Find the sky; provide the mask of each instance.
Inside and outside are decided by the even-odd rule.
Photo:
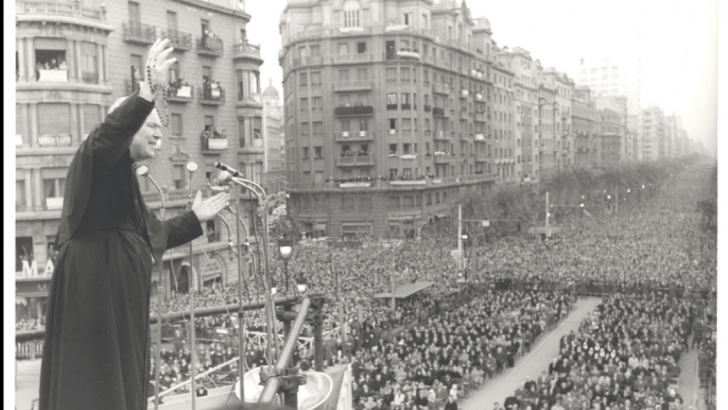
[[[579,0],[524,0],[494,1],[466,1],[473,17],[486,17],[490,21],[494,39],[500,46],[521,47],[527,50],[546,67],[553,67],[562,72],[574,73],[580,58],[591,61],[607,58],[623,61],[642,61],[642,105],[656,104],[662,107],[666,114],[682,115],[683,125],[692,139],[700,138],[709,152],[716,152],[717,119],[718,10],[718,0],[617,0],[601,1]],[[262,83],[267,87],[269,77],[281,92],[282,73],[276,56],[282,45],[277,23],[287,0],[247,0],[246,9],[253,16],[247,30],[251,43],[262,45],[261,52],[265,62],[261,68]]]

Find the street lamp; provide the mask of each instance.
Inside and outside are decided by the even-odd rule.
[[[302,294],[305,293],[307,289],[307,282],[305,278],[302,274],[300,274],[297,279],[296,284],[297,289],[301,295]]]
[[[289,285],[288,262],[292,253],[293,245],[293,241],[283,239],[279,239],[278,244],[279,252],[280,256],[284,263],[284,267],[286,280],[286,292],[290,291]]]
[[[270,290],[271,288],[271,295],[275,296],[277,293],[277,282],[275,278],[276,277],[271,277]]]

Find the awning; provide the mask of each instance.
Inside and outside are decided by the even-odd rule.
[[[416,282],[414,283],[405,285],[400,287],[395,290],[394,295],[395,298],[406,298],[413,294],[418,292],[434,284],[434,282]],[[374,295],[375,298],[392,298],[392,293],[390,292]]]

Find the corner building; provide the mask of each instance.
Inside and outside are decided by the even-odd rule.
[[[259,88],[259,67],[263,63],[258,46],[248,44],[245,27],[252,17],[244,11],[244,3],[236,0],[202,0],[43,2],[20,0],[16,2],[17,27],[16,40],[16,248],[16,295],[23,301],[16,318],[43,318],[55,250],[53,246],[59,223],[68,167],[80,144],[104,118],[109,108],[117,98],[131,94],[145,74],[144,65],[148,49],[156,38],[170,38],[178,62],[170,68],[168,95],[169,125],[153,160],[148,161],[150,173],[166,191],[167,205],[165,218],[170,218],[186,210],[190,177],[184,167],[191,160],[199,166],[192,180],[192,190],[205,192],[217,173],[213,166],[215,161],[229,163],[260,182],[264,155],[261,133],[262,107]],[[186,246],[166,251],[163,269],[165,294],[188,292],[196,278],[198,288],[216,282],[238,281],[237,261],[227,250],[228,235],[221,221],[216,220],[205,223],[203,237],[194,241],[192,259]],[[146,203],[154,210],[162,204],[159,195],[147,178],[139,181]],[[156,101],[164,122],[167,118],[161,97]],[[156,267],[152,273],[154,283],[160,279]],[[246,197],[241,199],[248,208],[251,201]],[[230,236],[235,237],[235,223]]]
[[[289,193],[288,212],[305,235],[353,238],[363,235],[377,237],[416,237],[422,226],[448,214],[449,207],[466,191],[487,192],[495,181],[489,158],[487,114],[490,110],[487,99],[490,94],[487,43],[473,40],[475,24],[464,2],[459,8],[454,2],[357,0],[327,2],[290,0],[282,13],[280,24],[283,46],[279,58],[284,77],[286,189]],[[482,27],[480,36],[489,33],[489,27]]]

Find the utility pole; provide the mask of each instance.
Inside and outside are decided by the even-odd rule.
[[[463,265],[463,257],[462,234],[462,208],[461,204],[458,204],[458,236],[457,240],[458,246],[458,256],[459,254],[458,263],[458,271],[462,273]]]
[[[546,238],[550,238],[549,219],[549,194],[547,190],[546,195],[546,204],[545,225],[545,231]]]

